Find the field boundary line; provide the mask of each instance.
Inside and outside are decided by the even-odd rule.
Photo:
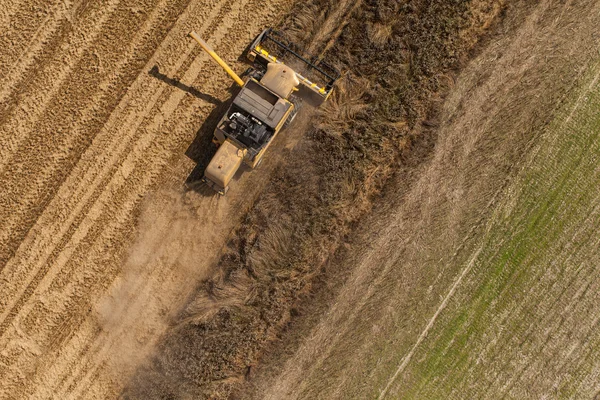
[[[406,367],[412,358],[418,347],[421,343],[428,335],[429,331],[432,327],[441,313],[445,308],[465,276],[469,273],[483,248],[483,243],[473,255],[468,263],[452,286],[450,290],[428,323],[407,355],[403,358],[401,363],[392,377],[391,377],[386,386],[379,396],[378,400],[384,399],[391,386],[399,375]]]

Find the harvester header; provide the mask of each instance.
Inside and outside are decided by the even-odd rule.
[[[270,28],[266,28],[255,40],[250,47],[248,58],[257,64],[262,64],[265,68],[268,63],[283,63],[294,69],[301,85],[321,97],[323,101],[327,99],[331,93],[335,82],[340,76],[340,72],[336,69],[319,58],[307,54],[306,51],[294,43],[290,42],[284,35]]]

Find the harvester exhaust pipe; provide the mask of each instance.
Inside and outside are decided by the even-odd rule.
[[[189,33],[192,38],[196,40],[205,51],[221,66],[239,86],[243,86],[244,82],[214,51],[196,32],[193,31]]]

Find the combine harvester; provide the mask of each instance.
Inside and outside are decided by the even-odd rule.
[[[303,99],[314,105],[319,105],[330,96],[335,82],[340,76],[339,71],[317,58],[308,56],[299,48],[271,29],[265,29],[251,45],[247,55],[253,66],[246,73],[246,81],[242,80],[214,51],[211,47],[194,32],[189,33],[213,59],[228,73],[241,88],[231,105],[216,127],[213,140],[219,147],[204,173],[202,181],[222,196],[229,190],[229,183],[243,162],[254,170],[261,162],[264,154],[279,132],[292,122]]]

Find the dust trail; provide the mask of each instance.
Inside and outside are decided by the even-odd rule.
[[[146,200],[139,219],[136,241],[128,253],[121,273],[95,308],[100,327],[110,338],[110,349],[104,357],[114,371],[127,375],[151,352],[155,344],[200,281],[208,275],[213,259],[220,253],[215,247],[224,233],[220,228],[227,204],[225,199],[207,198],[192,192],[184,193],[172,191],[161,191]]]

